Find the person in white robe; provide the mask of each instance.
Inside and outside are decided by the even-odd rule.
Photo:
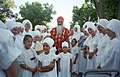
[[[62,51],[59,55],[58,67],[59,73],[59,77],[71,77],[72,67],[72,54],[68,52],[68,42],[64,41],[66,42],[62,42],[62,47],[63,53]]]
[[[109,21],[106,19],[100,19],[97,24],[97,27],[99,31],[98,40],[98,45],[96,49],[97,54],[96,59],[96,68],[99,66],[100,62],[105,51],[104,50],[106,46],[107,42],[111,41],[110,40],[107,34],[106,33],[106,27]]]
[[[86,40],[84,44],[86,48],[87,59],[87,63],[86,70],[91,69],[95,69],[96,57],[96,52],[94,52],[94,50],[97,46],[97,38],[96,33],[97,29],[93,23],[91,22],[90,21],[87,25],[87,29],[90,35],[89,36]]]
[[[107,26],[107,31],[106,32],[107,34],[110,38],[109,44],[108,42],[105,48],[105,52],[103,57],[101,61],[100,68],[103,69],[114,69],[119,71],[120,69],[120,21],[116,19],[111,19],[113,20],[110,20],[108,25]]]
[[[77,45],[77,40],[74,38],[73,38],[71,43],[72,45],[72,47],[70,49],[70,53],[73,55],[72,60],[72,77],[77,77],[78,73],[78,55],[79,49]]]
[[[31,48],[32,42],[32,36],[30,35],[25,35],[24,40],[23,38],[24,48],[22,50],[22,54],[18,57],[17,61],[18,61],[20,67],[19,70],[19,77],[33,77],[35,74],[37,70],[36,70],[38,63],[37,55],[34,49]]]
[[[43,43],[43,50],[45,51],[38,56],[39,61],[38,68],[39,73],[39,77],[57,77],[57,73],[56,62],[58,60],[58,56],[56,55],[54,54],[56,53],[52,53],[54,52],[50,49],[53,47],[54,41],[52,38],[45,38],[44,42]]]
[[[7,27],[0,19],[0,37],[1,35],[0,42],[0,77],[18,77],[18,70],[16,61],[17,57],[22,53],[15,47],[14,43],[13,36],[13,34],[11,33],[12,32],[6,29]]]
[[[31,35],[32,37],[32,24],[29,20],[25,20],[22,22],[24,27],[23,33],[24,37],[26,35]]]

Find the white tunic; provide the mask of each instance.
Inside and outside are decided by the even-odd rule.
[[[13,36],[11,32],[7,30],[3,29],[0,28],[0,75],[1,77],[5,77],[5,73],[2,71],[8,69],[14,61],[21,53],[15,46],[14,41],[12,36]]]
[[[28,50],[24,48],[22,50],[22,54],[17,58],[19,59],[17,59],[19,64],[25,64],[30,67],[32,68],[36,68],[38,64],[37,55],[35,51],[36,50],[30,49],[28,49]],[[19,72],[19,77],[32,77],[32,72],[22,68],[23,67],[20,67]],[[34,58],[34,59],[33,60],[33,58]]]
[[[72,60],[72,72],[76,72],[74,73],[78,74],[78,59],[77,57],[76,64],[73,63],[76,57],[76,54],[78,54],[78,49],[80,49],[76,46],[75,46],[71,48]]]
[[[68,53],[68,51],[65,55],[63,52],[59,54],[60,60],[60,65],[61,71],[59,73],[59,77],[70,77],[71,76],[70,71],[70,59],[72,59],[72,54]]]
[[[89,52],[93,52],[94,50],[97,46],[98,41],[97,40],[97,36],[95,35],[93,39],[91,35],[86,39],[87,43],[86,45],[89,47]],[[95,55],[90,59],[88,58],[88,54],[87,56],[87,65],[86,69],[94,69],[95,68],[96,58],[95,59],[96,55]]]
[[[57,61],[58,57],[57,55],[56,55],[52,52],[51,52],[48,54],[46,55],[44,52],[42,53],[38,56],[39,61],[42,62],[42,66],[46,66],[49,65],[55,58]],[[41,77],[57,77],[57,73],[56,64],[55,62],[55,66],[53,70],[48,72],[40,72],[39,75]]]
[[[116,38],[115,38],[111,40],[106,46],[104,55],[101,61],[101,67],[104,69],[115,69],[120,70],[120,40]]]

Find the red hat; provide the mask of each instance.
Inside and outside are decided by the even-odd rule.
[[[63,23],[64,22],[64,18],[61,16],[60,15],[57,19],[57,23],[60,19]]]

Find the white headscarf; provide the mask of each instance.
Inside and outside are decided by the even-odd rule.
[[[41,25],[36,25],[35,27],[35,31],[38,29],[40,29],[41,31],[40,26]]]
[[[76,28],[77,28],[77,32],[74,31],[75,34],[77,34],[81,32],[80,29],[80,25],[77,24],[73,27]]]
[[[27,23],[31,24],[30,25],[30,30],[32,30],[32,24],[29,20],[25,20],[21,23],[23,23],[25,29],[26,22]]]
[[[50,47],[51,48],[52,48],[54,44],[54,40],[51,38],[45,38],[43,43],[47,43]]]
[[[14,21],[8,21],[4,24],[6,24],[9,30],[11,30],[16,27],[17,27],[17,23]]]
[[[97,31],[97,29],[95,25],[91,22],[89,22],[85,25],[87,25],[87,32],[89,27],[90,28],[94,30],[95,31]]]
[[[36,31],[31,32],[34,34],[32,34],[33,38],[36,36],[40,36],[40,32],[36,30]]]
[[[63,43],[62,41],[62,49],[64,47],[68,47],[68,42],[64,41]]]
[[[117,38],[120,39],[120,21],[116,19],[112,19],[111,21],[110,19],[108,26],[107,24],[107,28],[114,32],[115,32]]]
[[[19,27],[24,28],[23,24],[20,22],[16,22],[18,28]]]
[[[97,24],[98,25],[99,25],[106,29],[106,27],[109,22],[107,19],[100,19]]]
[[[7,29],[7,27],[0,19],[0,28],[5,29]]]

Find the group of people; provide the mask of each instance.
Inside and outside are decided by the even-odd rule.
[[[64,27],[64,18],[61,16],[57,18],[57,27],[55,27],[49,32],[47,28],[44,26],[36,25],[34,31],[32,31],[32,23],[28,20],[24,20],[22,23],[14,21],[8,21],[4,23],[0,21],[0,69],[0,77],[78,77],[78,75],[82,75],[86,70],[93,69],[111,69],[120,70],[120,21],[116,19],[113,19],[109,21],[106,19],[99,19],[95,26],[93,22],[87,22],[84,24],[82,29],[81,29],[79,24],[76,22],[74,27],[69,30],[68,29]]]

